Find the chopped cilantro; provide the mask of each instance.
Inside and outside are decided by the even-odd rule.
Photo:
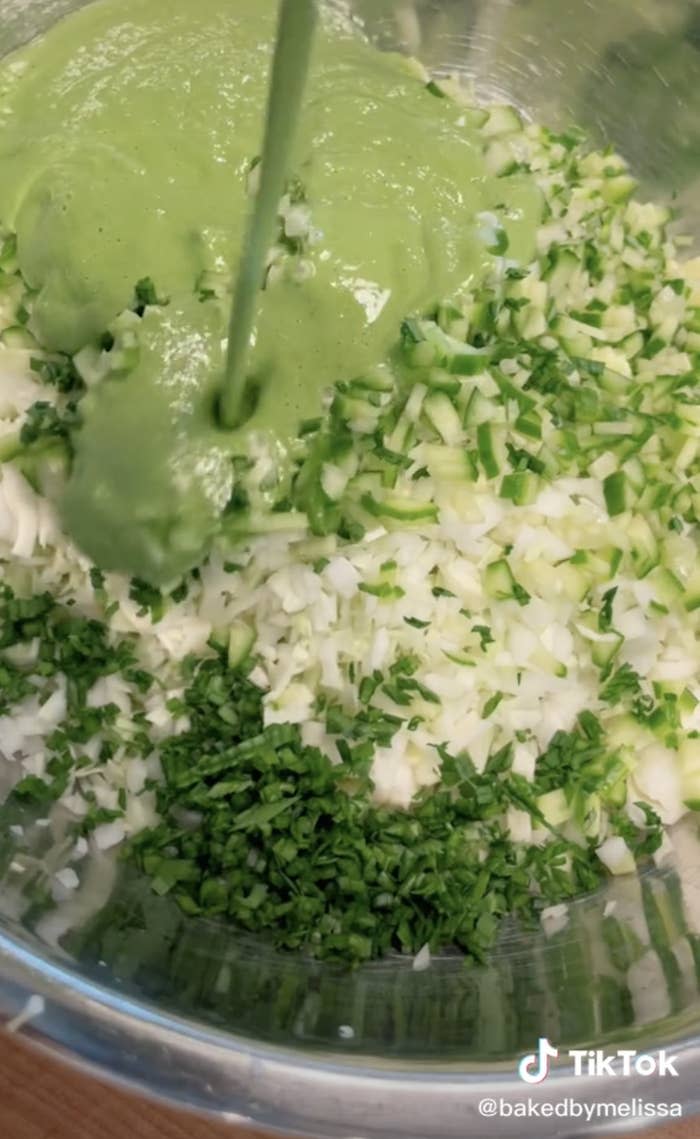
[[[615,671],[600,692],[600,699],[605,703],[613,705],[618,704],[626,697],[636,697],[642,693],[640,678],[638,674],[633,670],[629,664],[625,663]]]
[[[33,356],[30,360],[30,367],[45,384],[55,387],[62,394],[77,392],[82,393],[84,389],[84,384],[77,371],[72,359],[67,356],[51,359]]]
[[[614,601],[618,591],[616,587],[607,591],[603,596],[603,602],[601,606],[598,623],[600,632],[608,632],[612,626]]]
[[[155,284],[150,277],[144,277],[136,283],[134,291],[134,300],[132,306],[134,310],[138,315],[142,315],[147,307],[166,305],[168,303],[166,299],[159,298]]]
[[[179,604],[186,600],[189,593],[189,587],[187,581],[182,581],[170,594],[170,598],[175,604]]]
[[[420,630],[430,627],[431,621],[424,621],[414,617],[405,617],[404,619],[405,623],[414,628]]]
[[[363,583],[359,584],[359,590],[364,593],[374,596],[383,600],[399,600],[405,596],[405,592],[402,587],[386,582],[373,584]]]
[[[496,692],[487,701],[482,711],[482,719],[488,719],[497,708],[504,698],[504,692]]]
[[[490,627],[483,625],[474,625],[471,632],[478,633],[480,640],[480,646],[482,651],[485,652],[488,646],[494,643],[494,638]]]
[[[37,401],[28,409],[20,431],[20,444],[24,447],[29,447],[35,444],[59,441],[65,442],[69,438],[71,431],[79,422],[77,404],[73,403],[68,403],[62,413],[54,404],[44,401]]]
[[[105,576],[102,571],[95,567],[90,569],[90,579],[93,589],[96,593],[103,592],[105,587]]]
[[[37,649],[24,669],[0,660],[0,714],[10,711],[27,696],[37,694],[41,705],[55,692],[57,683],[64,678],[67,704],[64,721],[45,738],[46,768],[45,777],[28,776],[18,782],[10,793],[9,802],[49,803],[59,798],[69,786],[74,771],[83,766],[82,748],[97,736],[102,736],[102,755],[108,758],[119,744],[130,754],[148,753],[151,749],[150,739],[125,739],[116,729],[119,708],[114,703],[91,708],[88,704],[88,695],[99,678],[120,674],[141,692],[148,691],[153,681],[151,676],[137,667],[132,643],[128,639],[113,643],[104,624],[74,615],[47,594],[19,598],[8,585],[0,588],[0,651],[36,643]]]
[[[36,691],[36,686],[27,674],[9,663],[0,660],[0,715],[4,715],[14,706]]]
[[[157,623],[162,619],[164,612],[164,600],[160,590],[141,580],[135,578],[131,580],[129,595],[130,599],[140,606],[139,615],[144,616],[149,612],[153,622]]]
[[[241,929],[267,935],[278,947],[353,963],[392,951],[415,952],[423,945],[459,947],[477,961],[484,958],[506,913],[532,914],[537,906],[568,897],[599,879],[595,856],[559,838],[550,851],[514,846],[493,820],[512,802],[530,801],[531,785],[511,773],[512,748],[505,747],[490,757],[485,773],[478,774],[468,756],[453,757],[441,748],[442,785],[419,796],[412,813],[373,804],[368,774],[374,746],[387,746],[402,721],[368,705],[382,683],[414,684],[417,661],[411,657],[399,657],[386,678],[377,673],[362,682],[363,709],[352,717],[331,704],[325,711],[327,729],[337,740],[342,763],[333,766],[318,749],[303,746],[297,726],[263,727],[262,694],[242,676],[228,669],[223,658],[194,663],[184,703],[190,723],[190,730],[164,743],[162,754],[165,783],[156,790],[163,822],[135,836],[129,847],[130,857],[151,877],[155,893],[171,895],[186,914],[221,915]],[[219,716],[222,703],[236,711],[235,727]],[[182,828],[181,818],[190,811],[199,819],[196,829]],[[539,902],[530,889],[531,880],[538,882]]]

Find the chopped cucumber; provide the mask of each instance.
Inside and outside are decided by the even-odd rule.
[[[477,448],[480,462],[485,474],[489,478],[496,478],[506,464],[506,442],[505,433],[489,423],[480,423],[477,429]]]
[[[432,478],[439,482],[457,483],[474,482],[478,477],[478,471],[469,453],[465,448],[453,447],[448,447],[432,444],[425,444],[422,449],[422,458],[427,466]]]
[[[510,499],[516,506],[530,506],[537,498],[541,486],[539,477],[531,471],[521,471],[504,476],[501,484],[500,493],[501,498]]]
[[[523,128],[523,122],[518,112],[511,106],[503,105],[489,108],[488,117],[482,127],[482,131],[485,137],[493,138],[520,133]]]
[[[27,350],[34,349],[38,346],[35,337],[31,334],[27,328],[21,325],[13,325],[3,331],[0,337],[0,341],[5,348],[10,349],[22,349]]]
[[[631,509],[637,497],[633,487],[624,471],[620,470],[608,476],[603,480],[603,489],[607,510],[611,518],[625,513]]]
[[[432,503],[418,503],[408,498],[402,498],[398,496],[388,497],[382,500],[376,498],[372,495],[365,493],[361,499],[362,507],[371,515],[377,518],[390,519],[406,523],[427,522],[434,522],[438,520],[438,508]]]
[[[458,413],[454,405],[447,395],[443,393],[437,392],[427,396],[423,405],[424,414],[447,446],[455,446],[463,439],[463,427]]]
[[[497,601],[516,600],[522,605],[527,603],[529,596],[516,580],[507,559],[503,558],[488,565],[484,572],[484,588],[489,597]]]
[[[240,667],[250,656],[256,641],[256,633],[254,628],[241,621],[233,624],[229,630],[228,645],[228,661],[229,667],[234,669]]]

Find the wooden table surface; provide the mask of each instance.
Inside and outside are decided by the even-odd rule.
[[[0,1031],[0,1139],[266,1139],[262,1134],[201,1120],[188,1114],[165,1109],[80,1075],[32,1050],[24,1043]],[[652,1132],[645,1132],[643,1139],[700,1139],[700,1118]]]

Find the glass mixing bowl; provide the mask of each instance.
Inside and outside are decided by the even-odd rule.
[[[316,1136],[418,1139],[527,1134],[528,1122],[516,1117],[482,1120],[477,1105],[486,1098],[596,1101],[673,1100],[700,1111],[696,1065],[700,1065],[700,854],[694,821],[676,827],[664,862],[633,877],[613,879],[603,890],[564,909],[545,930],[506,929],[488,966],[467,969],[459,958],[438,959],[423,973],[396,959],[350,972],[273,952],[254,940],[189,918],[103,857],[95,860],[78,895],[53,907],[40,869],[47,849],[56,850],[50,830],[25,819],[24,846],[7,827],[0,837],[0,1014],[23,1021],[34,1041],[143,1091],[226,1118]],[[700,83],[700,3],[696,0],[357,0],[355,8],[381,47],[401,47],[418,55],[437,72],[458,71],[473,81],[480,100],[511,100],[530,115],[554,126],[577,121],[598,141],[608,139],[628,157],[648,194],[676,200],[685,231],[700,232]],[[653,1084],[640,1077],[575,1079],[566,1050],[579,1046],[673,1050],[679,1078]],[[0,0],[0,56],[81,4],[72,0]],[[517,1058],[534,1047],[545,1036],[563,1052],[543,1089],[528,1089],[517,1077]],[[531,1134],[560,1137],[615,1129],[612,1113],[590,1124],[553,1117],[533,1120]],[[108,923],[97,914],[110,882],[119,905]],[[649,1120],[637,1116],[618,1125],[637,1128]]]

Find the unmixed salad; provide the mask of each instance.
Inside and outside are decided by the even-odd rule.
[[[508,260],[507,241],[487,282],[462,299],[402,324],[392,365],[337,387],[326,415],[303,425],[286,498],[261,506],[266,456],[251,455],[240,465],[227,545],[168,591],[95,568],[62,535],[52,500],[70,459],[70,439],[84,393],[120,353],[133,351],[133,329],[161,301],[155,281],[139,280],[132,305],[96,351],[73,358],[43,352],[31,334],[32,295],[18,272],[14,234],[3,234],[0,258],[0,739],[7,791],[2,814],[20,860],[26,808],[49,823],[66,856],[44,874],[54,900],[80,893],[89,852],[112,850],[144,872],[157,895],[171,895],[187,914],[222,918],[283,948],[356,963],[389,953],[454,948],[482,960],[508,913],[527,920],[664,850],[664,828],[700,806],[698,505],[700,501],[700,260],[684,260],[685,239],[670,236],[671,210],[635,198],[636,183],[619,154],[591,150],[577,130],[561,134],[522,121],[512,107],[464,108],[479,130],[490,172],[531,171],[547,202],[534,262],[524,269]],[[299,216],[287,200],[280,224],[299,240]],[[430,83],[436,97],[465,98],[453,85]]]

